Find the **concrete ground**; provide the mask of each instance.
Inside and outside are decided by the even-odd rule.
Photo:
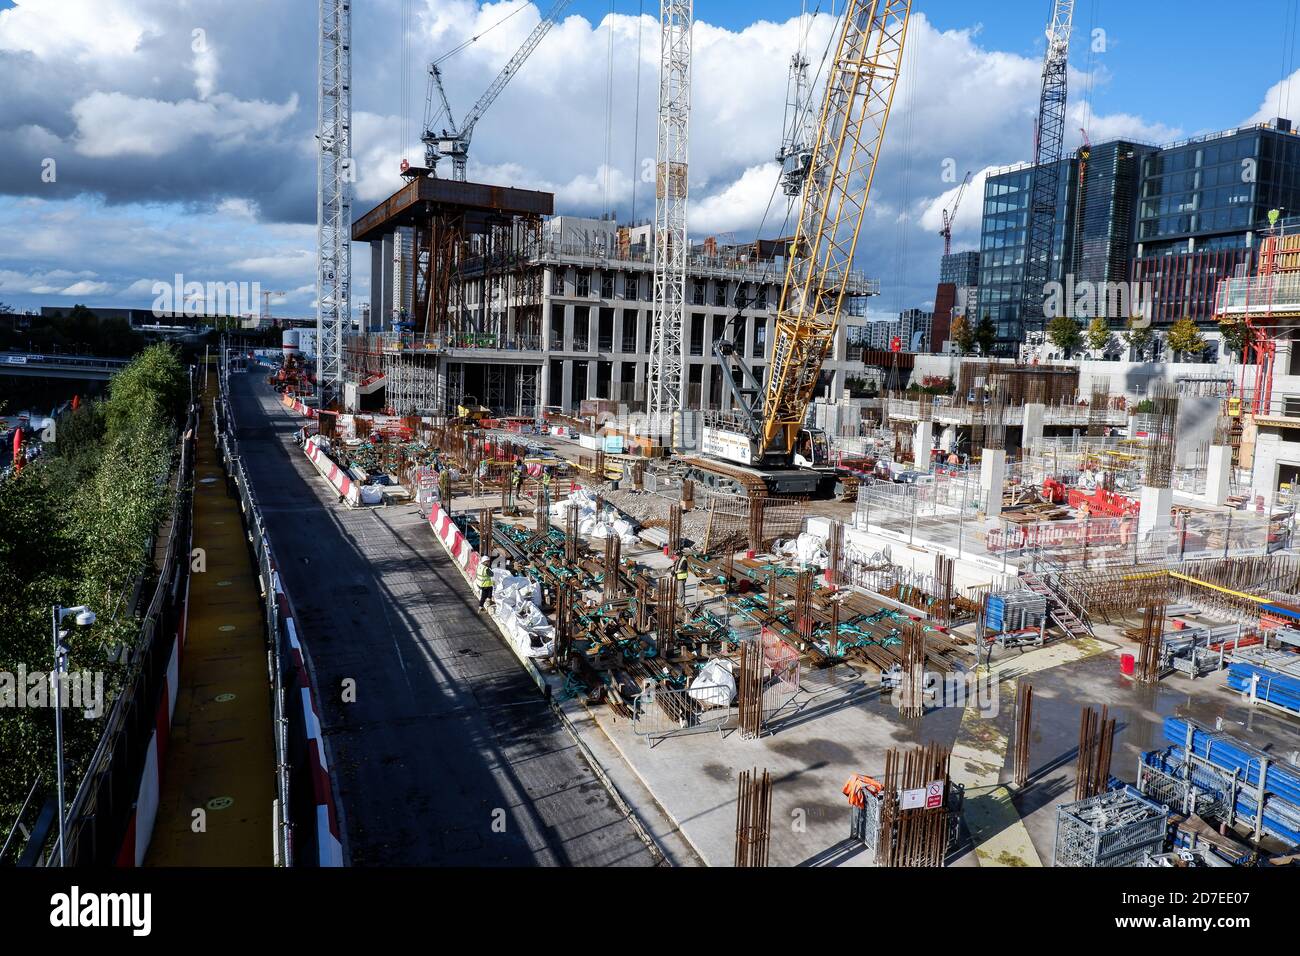
[[[313,660],[350,860],[354,865],[652,865],[657,861],[525,672],[478,610],[458,572],[413,506],[346,509],[290,438],[301,421],[286,410],[258,373],[231,376],[240,450],[265,517],[282,578],[295,604],[300,632]],[[347,679],[355,683],[355,702],[343,702]]]

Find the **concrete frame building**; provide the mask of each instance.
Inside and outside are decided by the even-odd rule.
[[[366,402],[399,414],[452,412],[463,396],[473,396],[498,414],[532,416],[543,407],[576,414],[587,400],[604,400],[643,411],[652,344],[653,301],[651,224],[620,225],[611,220],[558,215],[542,221],[536,238],[520,238],[502,254],[475,255],[473,236],[463,238],[470,253],[457,258],[442,320],[420,322],[420,276],[428,273],[417,239],[406,289],[396,254],[401,241],[386,224],[354,231],[354,238],[372,242],[372,294],[386,314],[392,314],[399,297],[416,303],[411,321],[375,328],[349,348],[350,389],[344,389],[350,407]],[[693,244],[688,259],[686,326],[682,336],[682,357],[686,372],[685,411],[733,409],[733,397],[723,380],[724,366],[711,352],[717,339],[734,339],[737,353],[762,377],[768,364],[785,267],[779,241],[739,244],[709,238]],[[847,308],[833,350],[823,368],[823,396],[839,396],[863,364],[849,355],[849,329],[866,322]],[[855,300],[878,293],[878,283],[854,273],[848,284]],[[485,191],[499,188],[456,183]]]

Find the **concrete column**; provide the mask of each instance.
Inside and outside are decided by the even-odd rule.
[[[1043,438],[1046,407],[1040,403],[1033,403],[1024,405],[1023,414],[1023,423],[1021,444],[1022,448],[1031,449],[1033,441]]]
[[[991,517],[999,515],[1002,509],[1003,489],[1006,467],[1006,449],[986,449],[981,452],[981,476],[980,483],[985,515]]]
[[[1280,433],[1273,431],[1266,432],[1258,431],[1256,438],[1252,459],[1251,496],[1250,509],[1255,510],[1257,499],[1262,498],[1266,512],[1273,507],[1278,485],[1278,460],[1282,453]]]
[[[562,361],[561,394],[561,405],[564,411],[568,411],[572,410],[573,373],[573,359],[567,359]]]
[[[1145,535],[1151,531],[1171,527],[1171,512],[1173,493],[1171,488],[1155,488],[1143,486],[1140,492],[1140,508],[1138,526],[1140,534]]]
[[[551,364],[549,358],[544,358],[539,371],[538,380],[538,385],[537,404],[539,407],[539,418],[540,416],[540,407],[549,404],[550,398],[550,386]]]
[[[917,421],[913,437],[913,448],[914,464],[919,470],[928,471],[931,459],[931,451],[933,444],[933,421]]]
[[[1207,468],[1206,498],[1213,504],[1220,505],[1226,502],[1229,492],[1232,465],[1231,448],[1226,446],[1210,446]]]

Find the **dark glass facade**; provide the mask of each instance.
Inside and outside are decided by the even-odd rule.
[[[1154,324],[1167,325],[1186,315],[1203,324],[1213,322],[1214,284],[1240,267],[1249,268],[1257,232],[1267,224],[1268,210],[1278,208],[1288,215],[1300,214],[1300,139],[1283,120],[1266,125],[1242,128],[1163,147],[1116,140],[1092,146],[1085,160],[1079,150],[1063,161],[1051,279],[1064,283],[1068,274],[1077,282],[1152,282]],[[991,315],[998,327],[1000,347],[1009,352],[1024,336],[1019,316],[1031,168],[1025,166],[986,178],[980,254],[979,316]]]
[[[940,271],[940,282],[960,287],[973,287],[978,285],[980,253],[976,251],[965,251],[948,254],[942,257]]]
[[[1025,267],[1028,216],[1033,168],[1027,165],[986,177],[981,235],[978,310],[978,318],[991,317],[997,327],[999,347],[1006,351],[1023,338],[1020,319],[1021,298]],[[1076,174],[1074,158],[1062,159],[1051,267],[1048,280],[1063,281],[1063,251],[1072,216]]]

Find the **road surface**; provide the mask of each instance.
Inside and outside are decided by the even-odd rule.
[[[598,780],[525,671],[472,601],[469,589],[412,505],[348,510],[291,439],[302,420],[288,411],[258,371],[230,376],[239,448],[263,512],[283,581],[295,605],[299,627],[314,664],[351,861],[355,865],[653,865],[656,860]],[[347,679],[355,682],[355,702],[344,702]]]

